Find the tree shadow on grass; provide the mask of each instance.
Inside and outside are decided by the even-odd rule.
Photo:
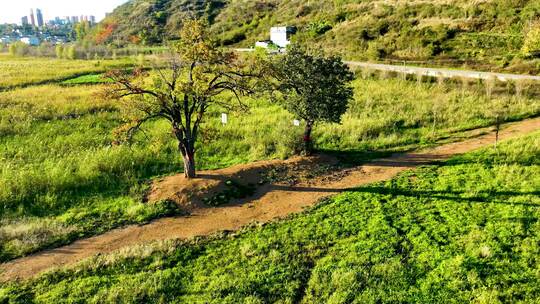
[[[449,166],[473,164],[480,164],[489,167],[500,165],[514,165],[523,166],[540,165],[540,152],[537,153],[530,157],[518,158],[511,160],[504,159],[500,160],[496,157],[482,157],[478,158],[468,157],[459,157],[459,155],[451,155],[443,153],[418,153],[388,150],[390,151],[342,151],[324,150],[320,152],[336,157],[342,165],[354,167],[360,165],[365,166],[400,167],[412,168],[426,165]]]
[[[453,130],[449,133],[443,133],[434,138],[430,139],[422,138],[418,136],[407,141],[398,143],[379,149],[369,149],[369,147],[362,149],[351,149],[347,150],[333,149],[319,149],[320,152],[326,154],[336,157],[345,165],[355,166],[366,164],[373,160],[412,152],[421,148],[426,148],[447,143],[455,142],[459,142],[464,140],[477,138],[489,134],[494,134],[494,125],[488,122],[484,122],[474,126],[465,127]],[[387,129],[383,129],[373,136],[379,136],[390,130],[396,135],[403,136],[409,131],[419,130],[423,128],[418,125],[406,125],[398,122]],[[540,117],[540,112],[530,114],[510,116],[504,121],[503,130],[508,124],[530,119]],[[537,156],[532,164],[540,164],[540,155]],[[527,160],[523,165],[531,165]],[[474,133],[475,130],[480,130],[483,132]],[[522,164],[520,161],[515,164]],[[457,161],[452,162],[457,164]]]
[[[375,186],[366,186],[368,187],[355,188],[346,190],[349,192],[378,194],[409,197],[435,199],[440,200],[453,201],[457,203],[465,202],[468,203],[482,203],[508,205],[536,207],[540,208],[540,204],[520,202],[508,202],[508,198],[515,196],[525,196],[529,195],[536,196],[540,196],[540,191],[529,191],[525,192],[511,191],[482,191],[478,192],[473,196],[468,196],[466,192],[452,191],[440,191],[418,190],[408,190],[404,189]]]

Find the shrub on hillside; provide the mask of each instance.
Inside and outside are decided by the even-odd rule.
[[[314,22],[308,25],[307,30],[308,31],[310,36],[312,37],[316,37],[324,34],[332,29],[332,25],[330,24],[326,21],[320,21],[318,22]]]
[[[527,33],[522,49],[522,54],[527,57],[539,57],[540,55],[540,23],[538,23],[534,26],[533,26],[531,30]]]
[[[228,35],[222,39],[222,45],[229,46],[227,45],[232,45],[240,42],[246,39],[246,35],[243,31],[239,30],[238,31],[232,32]]]
[[[387,56],[387,52],[385,48],[380,43],[374,42],[372,42],[368,44],[368,48],[366,52],[366,55],[369,59],[374,60],[378,60],[382,59]]]

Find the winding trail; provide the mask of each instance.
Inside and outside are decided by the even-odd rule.
[[[51,269],[70,265],[97,254],[106,254],[124,247],[159,240],[175,238],[188,238],[210,234],[225,230],[236,230],[252,222],[268,222],[300,211],[315,204],[321,199],[357,186],[389,179],[405,170],[449,158],[455,155],[464,153],[493,144],[495,135],[488,127],[469,132],[472,138],[416,152],[397,154],[387,158],[378,159],[363,165],[345,170],[339,177],[331,180],[317,180],[292,186],[266,185],[260,188],[251,201],[241,204],[237,203],[215,208],[201,208],[196,210],[189,216],[158,219],[146,225],[135,225],[113,230],[105,234],[77,241],[70,245],[45,251],[0,265],[0,282],[17,279],[24,280]],[[504,125],[499,135],[502,140],[518,137],[540,129],[540,117]]]

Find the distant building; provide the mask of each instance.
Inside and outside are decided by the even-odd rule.
[[[79,22],[79,17],[77,16],[72,16],[71,19],[71,23],[72,23],[74,24]]]
[[[24,26],[28,26],[29,24],[28,18],[29,17],[25,16],[21,18],[21,25]]]
[[[96,22],[96,17],[91,15],[90,17],[89,15],[89,19],[92,24],[95,24]]]
[[[36,46],[40,44],[40,39],[34,36],[25,36],[20,39],[20,41],[24,43],[32,46]]]
[[[258,47],[267,48],[274,47],[279,49],[286,48],[290,43],[290,37],[296,33],[296,27],[291,27],[286,26],[284,27],[272,27],[270,31],[270,40],[256,42],[255,46]]]
[[[12,41],[11,37],[7,36],[3,37],[0,38],[0,43],[3,44],[8,44],[12,42]]]
[[[270,32],[270,40],[276,45],[282,48],[283,48],[287,47],[290,43],[290,38],[294,33],[295,35],[296,30],[294,27],[290,27],[284,26],[286,27],[272,27]]]
[[[41,10],[40,9],[36,9],[37,23],[38,27],[43,27],[44,23],[43,15]]]
[[[36,25],[34,13],[32,8],[30,11],[30,18],[31,24],[34,28]]]

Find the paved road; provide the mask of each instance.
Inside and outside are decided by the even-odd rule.
[[[484,79],[482,80],[495,79],[503,82],[512,81],[540,81],[540,76],[498,73],[473,71],[469,70],[459,70],[439,68],[416,67],[412,66],[380,64],[352,61],[346,61],[347,65],[374,70],[393,72],[415,75],[418,75],[434,77],[455,78]]]
[[[540,76],[536,76],[516,74],[497,73],[489,72],[483,72],[468,70],[460,70],[441,68],[418,67],[402,65],[379,64],[366,62],[352,61],[345,61],[346,64],[355,67],[365,68],[373,70],[393,72],[415,75],[419,75],[433,77],[456,78],[483,79],[483,80],[496,79],[503,82],[512,81],[527,81],[540,82]],[[250,52],[254,49],[246,48],[240,49],[234,49],[239,52]]]

